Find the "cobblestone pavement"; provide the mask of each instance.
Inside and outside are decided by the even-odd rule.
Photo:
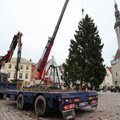
[[[76,120],[120,120],[120,93],[109,93],[111,92],[103,93],[102,92],[97,94],[99,94],[98,101],[99,99],[98,104],[98,106],[97,110],[93,111],[95,112],[86,111],[82,111],[76,114]]]
[[[76,120],[120,120],[120,93],[98,93],[99,95],[99,102],[97,110],[93,111],[88,110],[82,110],[76,111]],[[61,120],[63,119],[61,114],[55,113],[54,113],[48,116],[50,117],[44,118],[38,118],[35,114],[34,110],[32,109],[21,111],[16,109],[16,103],[11,101],[5,100],[0,100],[0,120]]]

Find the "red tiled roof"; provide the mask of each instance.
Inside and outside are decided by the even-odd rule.
[[[115,56],[114,60],[119,59],[120,59],[120,50],[118,49]]]
[[[112,74],[112,67],[107,67],[111,74]]]

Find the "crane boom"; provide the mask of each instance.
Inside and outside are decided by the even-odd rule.
[[[58,30],[63,17],[65,11],[68,3],[69,1],[70,0],[66,0],[65,2],[62,10],[57,23],[55,29],[51,38],[53,39],[51,39],[54,43],[54,40],[56,36]]]
[[[21,33],[19,34],[18,35],[18,42],[17,40],[18,44],[18,48],[17,55],[16,65],[15,70],[16,68],[15,75],[15,82],[17,82],[17,78],[19,69],[19,65],[21,60],[21,54],[22,46],[21,39],[22,33]]]
[[[69,1],[70,0],[66,0],[65,2],[62,10],[57,23],[54,30],[52,37],[49,37],[47,44],[45,47],[44,51],[41,58],[40,59],[37,64],[37,71],[38,71],[37,75],[35,75],[37,74],[33,75],[35,79],[41,79],[42,74],[44,70],[46,64],[50,53],[52,47],[57,33],[62,19],[65,11],[68,3]]]
[[[1,68],[4,64],[5,63],[9,62],[11,59],[13,55],[15,49],[17,45],[17,42],[18,44],[21,39],[22,33],[18,32],[17,35],[14,35],[13,39],[10,45],[9,50],[8,50],[6,55],[2,56],[0,56],[0,70]]]

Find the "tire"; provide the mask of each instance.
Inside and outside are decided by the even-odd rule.
[[[23,110],[25,105],[25,102],[23,94],[19,94],[17,98],[17,107],[19,110]]]
[[[42,117],[47,116],[48,112],[48,106],[46,102],[46,99],[41,95],[36,98],[34,106],[35,110],[35,111],[37,115]]]

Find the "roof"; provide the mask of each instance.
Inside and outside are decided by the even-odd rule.
[[[21,59],[20,63],[23,64],[33,64],[31,59],[29,60],[28,60],[25,58],[21,58]],[[11,59],[10,63],[16,63],[17,57],[15,57]]]
[[[111,74],[112,74],[112,67],[107,67]]]
[[[120,59],[120,50],[118,49],[115,55],[114,61],[115,60]]]

